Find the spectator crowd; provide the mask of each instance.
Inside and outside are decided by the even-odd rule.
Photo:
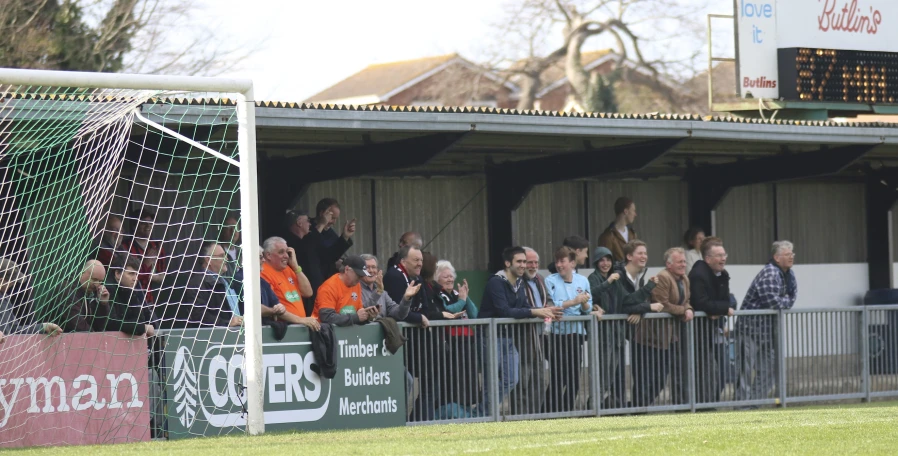
[[[328,197],[320,201],[312,214],[300,209],[287,210],[284,228],[261,243],[261,277],[244,277],[240,232],[235,216],[224,219],[219,239],[203,244],[188,267],[174,272],[161,239],[153,239],[154,213],[145,210],[133,218],[136,226],[126,235],[121,216],[109,215],[94,256],[58,288],[63,310],[60,321],[34,322],[16,312],[9,292],[27,279],[14,262],[0,259],[0,344],[10,334],[115,331],[151,338],[162,328],[241,327],[244,313],[243,282],[253,280],[260,284],[262,324],[280,327],[297,324],[318,332],[322,325],[351,326],[387,319],[410,324],[405,352],[409,391],[417,390],[411,409],[415,420],[488,415],[493,400],[506,414],[571,413],[590,393],[580,380],[592,320],[612,315],[627,315],[602,322],[597,336],[602,408],[649,407],[668,389],[672,403],[687,401],[685,325],[700,311],[709,317],[696,320],[694,360],[697,402],[717,402],[727,379],[722,371],[728,360],[729,319],[737,308],[737,300],[730,292],[724,241],[693,227],[684,234],[684,245],[665,249],[663,271],[647,278],[648,247],[635,230],[636,204],[624,196],[614,202],[615,217],[593,247],[585,237],[570,236],[541,264],[539,251],[523,246],[509,246],[503,253],[504,267],[489,277],[482,296],[471,296],[467,280],[459,280],[453,263],[424,251],[423,237],[414,231],[400,235],[397,251],[383,263],[374,254],[347,255],[358,227],[355,218],[340,224],[340,203]],[[738,332],[736,393],[739,400],[765,399],[774,386],[776,326],[772,316],[739,317],[734,330]],[[777,240],[772,246],[770,260],[754,279],[742,303],[742,309],[790,309],[798,292],[792,243]],[[429,328],[437,320],[493,319],[538,319],[524,324],[502,325],[494,341],[488,339],[486,326],[464,325]],[[588,266],[595,270],[587,277],[577,271]],[[485,379],[498,376],[497,389]],[[489,348],[493,349],[496,363],[489,362]],[[652,318],[662,312],[673,318]],[[543,265],[551,274],[539,274]]]

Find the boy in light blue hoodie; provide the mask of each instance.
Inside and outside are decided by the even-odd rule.
[[[586,336],[586,329],[583,321],[569,322],[552,323],[552,333],[549,337],[549,346],[550,370],[554,379],[549,386],[549,400],[547,406],[549,412],[559,412],[573,410],[579,384],[580,365],[583,343]],[[561,246],[555,253],[555,265],[558,272],[546,278],[547,300],[563,310],[563,317],[589,315],[592,308],[592,298],[589,292],[590,286],[587,278],[574,272],[577,265],[577,253],[568,247]]]

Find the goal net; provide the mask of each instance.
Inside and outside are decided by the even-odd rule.
[[[239,339],[241,353],[245,334],[243,297],[254,285],[243,285],[243,257],[258,254],[258,239],[241,250],[241,226],[249,221],[241,209],[241,185],[239,95],[234,93],[42,86],[14,84],[0,76],[0,300],[0,447],[141,441],[195,431],[204,411],[197,406],[209,392],[200,388],[197,370],[172,365],[162,346],[167,334],[179,331],[181,351]],[[245,414],[247,390],[245,365],[240,364],[210,380],[239,401]],[[170,420],[181,420],[180,426],[168,426]]]

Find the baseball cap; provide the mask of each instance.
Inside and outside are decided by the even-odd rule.
[[[356,255],[348,255],[343,261],[343,265],[351,267],[356,273],[360,277],[369,277],[372,275],[367,272],[366,267],[366,263],[360,256]]]
[[[0,258],[0,278],[6,282],[12,282],[17,281],[22,279],[26,276],[20,272],[19,265],[11,260],[4,258]]]

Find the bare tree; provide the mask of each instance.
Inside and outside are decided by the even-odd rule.
[[[495,48],[517,57],[507,70],[522,88],[518,109],[532,109],[537,94],[544,84],[540,77],[551,66],[563,61],[564,70],[577,103],[586,111],[596,111],[605,106],[602,96],[613,86],[623,84],[640,84],[661,95],[671,110],[680,107],[677,85],[671,82],[670,74],[678,74],[685,80],[694,75],[702,49],[701,13],[707,4],[705,0],[525,0],[506,9],[506,15],[496,28],[502,36],[496,42]],[[585,70],[581,52],[585,45],[597,39],[611,46],[619,57],[615,72],[609,79]],[[520,56],[520,49],[526,49],[528,55]],[[673,42],[679,43],[674,49],[670,47]],[[653,51],[650,58],[645,49]]]
[[[236,43],[224,36],[214,26],[197,19],[202,14],[197,0],[6,0],[0,11],[0,66],[43,69],[197,75],[214,75],[230,70],[255,48],[244,43]]]

